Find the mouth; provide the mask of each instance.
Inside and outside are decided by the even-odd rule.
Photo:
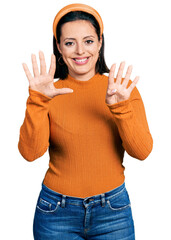
[[[89,60],[90,57],[86,57],[82,58],[72,58],[72,59],[76,64],[81,65],[86,64]]]

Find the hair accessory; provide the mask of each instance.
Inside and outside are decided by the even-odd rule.
[[[93,8],[87,5],[83,4],[72,4],[68,5],[61,9],[56,15],[53,22],[53,33],[57,41],[56,30],[56,28],[59,21],[63,16],[72,11],[81,11],[86,12],[94,16],[98,23],[99,23],[100,28],[100,32],[101,36],[103,34],[103,30],[104,28],[102,19],[99,13]]]
[[[58,59],[58,61],[60,65],[64,65],[65,64],[64,61],[62,62],[59,61],[64,59],[62,58],[62,54]]]

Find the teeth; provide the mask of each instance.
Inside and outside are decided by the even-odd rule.
[[[87,60],[89,58],[86,58],[82,59],[73,59],[77,62],[83,62]]]

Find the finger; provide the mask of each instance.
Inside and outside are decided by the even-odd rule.
[[[139,80],[139,76],[138,76],[136,77],[135,78],[133,82],[132,82],[128,89],[128,90],[130,94],[138,82]]]
[[[40,74],[45,75],[46,73],[46,65],[44,55],[42,51],[39,51],[40,66]]]
[[[67,88],[58,88],[60,89],[56,89],[56,95],[67,94],[68,93],[72,93],[73,91],[73,89]]]
[[[114,77],[116,66],[116,64],[113,64],[111,67],[110,71],[109,72],[108,83],[108,87],[112,87],[114,83]]]
[[[56,58],[54,54],[52,54],[51,57],[51,63],[49,71],[49,75],[53,76],[51,77],[54,78],[54,76],[56,68]]]
[[[22,63],[22,65],[24,69],[26,76],[29,82],[30,83],[32,79],[32,76],[26,64],[24,63]]]
[[[125,61],[121,62],[116,78],[116,83],[120,84],[122,79],[123,72],[125,65]]]
[[[35,77],[39,76],[39,71],[37,63],[35,54],[32,54],[31,57],[32,62],[33,72]]]
[[[117,93],[117,89],[112,89],[110,90],[106,93],[110,96],[116,95]]]
[[[130,65],[127,70],[124,80],[122,85],[126,88],[130,79],[130,76],[132,72],[133,67],[134,66]]]

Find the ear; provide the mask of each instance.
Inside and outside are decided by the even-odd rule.
[[[56,40],[56,44],[59,52],[62,54],[62,52],[60,48],[60,45]]]

